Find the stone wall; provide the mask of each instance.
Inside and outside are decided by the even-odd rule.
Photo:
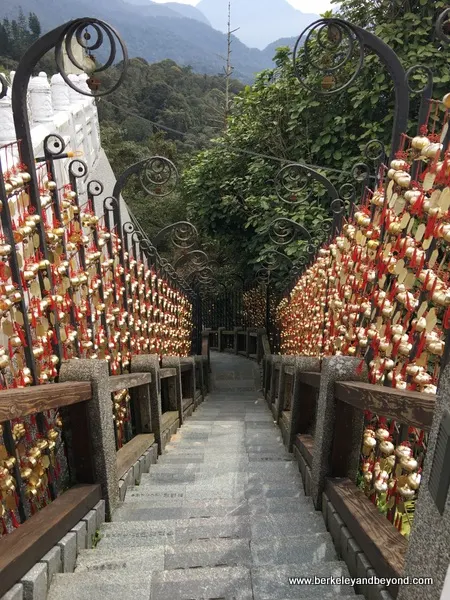
[[[104,186],[104,193],[96,198],[96,214],[103,214],[103,198],[111,195],[116,180],[107,156],[101,146],[100,129],[95,100],[76,91],[66,84],[61,75],[57,74],[49,78],[45,73],[41,72],[38,77],[33,77],[29,83],[28,112],[35,157],[43,156],[43,142],[47,135],[55,133],[61,136],[66,144],[66,151],[76,152],[88,166],[88,175],[80,184],[80,204],[86,201],[86,183],[91,180],[99,180]],[[9,87],[7,96],[0,100],[0,159],[4,171],[20,161],[19,157],[20,145],[16,143],[11,98],[11,87]],[[69,183],[68,166],[72,158],[66,158],[56,162],[58,187]],[[86,82],[88,75],[84,74],[70,74],[69,77],[78,88],[90,92]],[[123,222],[130,220],[125,203],[121,199],[121,210]],[[16,73],[10,72],[11,85]]]

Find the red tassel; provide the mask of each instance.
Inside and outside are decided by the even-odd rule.
[[[11,510],[11,520],[14,528],[16,529],[20,526],[19,522],[18,522],[16,517],[15,512],[14,510]]]

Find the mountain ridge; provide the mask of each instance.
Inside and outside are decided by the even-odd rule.
[[[212,74],[223,73],[225,62],[221,57],[225,55],[227,43],[226,35],[197,19],[184,16],[179,13],[171,6],[149,2],[142,4],[142,0],[96,0],[95,4],[87,0],[78,0],[76,4],[69,0],[46,0],[45,4],[34,0],[11,0],[8,5],[0,8],[0,17],[17,18],[20,6],[26,15],[31,11],[37,14],[44,32],[74,18],[89,16],[104,20],[109,23],[119,31],[126,44],[131,57],[141,57],[150,62],[157,62],[168,58],[183,66],[190,65],[195,72],[203,74]],[[232,62],[234,69],[233,76],[245,83],[252,83],[255,73],[273,66],[271,52],[248,47],[233,35],[232,40]],[[176,1],[170,5],[177,5]]]

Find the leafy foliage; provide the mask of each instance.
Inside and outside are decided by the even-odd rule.
[[[274,217],[286,216],[304,224],[318,242],[327,234],[330,213],[322,190],[315,191],[315,201],[293,206],[282,203],[275,193],[274,179],[283,162],[292,161],[321,166],[321,170],[337,186],[351,181],[350,172],[353,165],[361,160],[364,147],[371,139],[380,139],[389,149],[393,120],[394,96],[390,76],[376,55],[367,51],[361,73],[343,92],[330,96],[317,96],[305,90],[295,76],[289,48],[278,49],[275,69],[262,71],[253,86],[249,86],[236,98],[226,133],[212,147],[198,154],[184,172],[183,187],[190,215],[205,235],[213,237],[224,248],[233,248],[236,270],[242,269],[248,276],[267,250],[274,247],[268,236],[267,226]],[[396,51],[406,69],[419,63],[431,65],[435,76],[434,97],[441,97],[449,90],[448,58],[434,38],[434,25],[437,17],[447,4],[440,0],[431,3],[421,0],[342,0],[338,15],[377,34]],[[420,98],[413,97],[410,118],[410,132],[414,132]],[[299,257],[305,246],[304,242],[287,246],[285,251],[288,256]]]

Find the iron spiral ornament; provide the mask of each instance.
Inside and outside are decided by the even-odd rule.
[[[281,217],[273,220],[269,227],[269,236],[271,241],[278,246],[285,246],[296,240],[300,235],[311,243],[311,236],[307,229],[302,225],[290,219]]]
[[[437,20],[435,30],[437,38],[445,45],[450,45],[450,8],[447,8],[440,14]]]
[[[45,157],[50,156],[54,158],[63,153],[66,146],[65,142],[59,134],[53,133],[46,136],[43,141],[43,146]]]
[[[69,164],[69,174],[76,178],[81,178],[86,176],[88,172],[88,168],[85,162],[79,159],[73,159]],[[99,194],[90,194],[93,196]],[[103,191],[103,185],[102,188]],[[89,194],[89,189],[88,192]]]
[[[308,201],[313,193],[311,185],[313,177],[311,171],[300,164],[289,164],[282,168],[277,174],[275,180],[275,187],[276,193],[279,199],[287,204],[296,205]]]
[[[276,270],[281,267],[283,263],[293,265],[291,259],[284,254],[275,250],[270,250],[264,254],[261,263],[264,269],[268,271],[272,271]]]
[[[175,269],[179,268],[185,265],[190,263],[195,267],[199,267],[203,266],[207,264],[209,260],[207,254],[201,250],[193,250],[186,253],[181,254],[181,256],[175,261],[174,266]]]
[[[103,185],[100,181],[96,180],[92,180],[88,182],[87,186],[87,190],[89,195],[94,197],[98,196],[102,194],[104,190],[104,186]]]
[[[321,19],[310,24],[302,33],[297,40],[294,50],[293,60],[294,64],[294,73],[303,87],[311,92],[326,95],[337,93],[345,89],[353,82],[360,72],[364,61],[364,44],[357,30],[344,20],[333,19]]]
[[[112,26],[101,20],[93,18],[79,18],[68,23],[55,48],[55,57],[58,70],[66,83],[77,92],[86,96],[98,97],[108,95],[119,87],[125,78],[128,62],[128,53],[125,45],[119,34]],[[65,71],[64,59],[65,55],[74,67],[89,74],[89,78],[86,82],[88,88],[78,87]],[[102,81],[96,78],[112,66],[120,63],[120,71],[117,80],[108,89],[100,90]],[[77,43],[83,49],[85,56],[84,60],[80,61],[79,57],[75,56],[74,47]],[[98,55],[93,55],[100,50],[100,56],[106,55],[106,59],[102,64],[99,60]]]
[[[158,197],[162,198],[172,193],[175,189],[179,180],[179,176],[178,171],[174,163],[165,157],[158,156],[154,156],[145,161],[142,165],[139,172],[140,181],[143,188],[150,196]]]
[[[106,212],[110,212],[117,211],[119,207],[119,206],[118,202],[116,198],[112,196],[109,196],[104,199],[103,203],[104,211]]]
[[[187,221],[179,221],[168,226],[159,231],[153,239],[153,243],[156,247],[169,235],[172,244],[176,247],[183,250],[190,249],[195,245],[198,238],[198,234],[197,230],[193,224]]]

